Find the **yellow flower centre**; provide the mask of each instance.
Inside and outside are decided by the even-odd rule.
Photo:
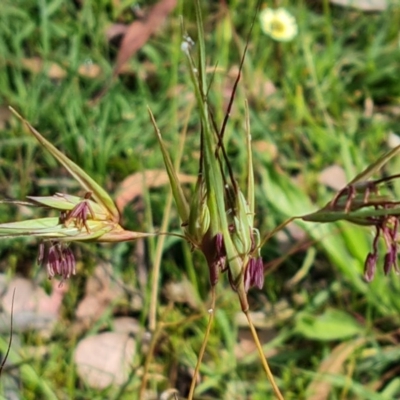
[[[285,24],[284,24],[280,21],[276,19],[271,22],[271,27],[272,31],[277,31],[275,32],[283,33],[285,30]]]

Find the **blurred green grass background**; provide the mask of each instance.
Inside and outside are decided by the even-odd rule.
[[[196,42],[194,6],[182,0],[158,30],[130,60],[123,72],[110,83],[120,42],[117,37],[108,42],[106,34],[114,23],[130,24],[137,18],[129,1],[112,1],[4,0],[0,17],[0,197],[22,199],[27,195],[45,195],[60,192],[79,193],[79,189],[67,175],[7,113],[8,104],[22,113],[36,128],[112,194],[125,177],[138,172],[163,168],[162,159],[147,111],[149,105],[172,152],[176,149],[187,118],[188,128],[181,171],[196,176],[199,145],[199,128],[190,81],[181,49],[182,37],[180,15],[189,34]],[[305,214],[325,204],[335,193],[319,182],[321,171],[334,164],[342,167],[349,181],[387,149],[390,135],[399,132],[400,98],[400,7],[395,4],[384,11],[366,13],[356,9],[331,5],[328,1],[281,1],[275,3],[294,14],[300,31],[290,43],[277,43],[263,33],[256,18],[241,80],[226,134],[228,151],[239,180],[245,180],[244,99],[249,100],[256,180],[257,224],[264,235],[288,217]],[[275,236],[261,250],[268,268],[264,289],[249,293],[252,310],[272,368],[286,399],[392,399],[400,397],[400,296],[399,277],[378,272],[371,285],[363,281],[363,264],[372,239],[370,230],[345,224],[319,225],[297,223],[307,236],[293,237],[293,230],[286,231],[286,243]],[[51,338],[47,357],[23,361],[35,372],[22,374],[21,399],[37,399],[44,384],[55,398],[135,398],[141,377],[134,373],[124,388],[110,388],[102,392],[86,387],[77,377],[71,357],[78,338],[67,328],[74,321],[74,311],[83,293],[84,283],[100,258],[112,262],[114,273],[144,298],[142,310],[124,310],[147,326],[149,295],[156,242],[152,239],[146,243],[145,284],[137,277],[136,243],[113,246],[82,246],[80,273],[72,279],[63,306],[63,317]],[[224,276],[219,281],[216,319],[202,367],[198,398],[233,399],[272,399],[271,391],[255,352],[238,355],[238,341],[245,341],[246,328],[237,315],[240,307]],[[251,1],[203,2],[207,54],[212,84],[209,92],[217,121],[222,121],[257,4]],[[164,378],[151,380],[149,391],[155,395],[170,387],[179,387],[183,396],[202,340],[207,317],[190,319],[199,312],[160,293],[158,314],[163,322],[187,321],[178,327],[166,328],[152,363],[152,370]],[[160,287],[189,278],[195,294],[207,306],[209,285],[207,267],[198,254],[191,255],[188,245],[172,238],[166,240],[163,252]],[[141,197],[123,210],[123,226],[133,230],[154,230],[161,226],[169,187],[141,190]],[[0,268],[9,277],[18,274],[45,281],[35,264],[36,242],[0,241]],[[1,223],[22,218],[20,209],[2,205]],[[21,338],[23,346],[36,346],[44,340],[29,333]],[[176,210],[171,211],[170,231],[180,231]],[[134,365],[142,366],[146,355],[139,345]],[[393,161],[386,173],[398,173],[399,161]],[[107,86],[109,91],[97,102],[92,101]],[[105,328],[99,324],[83,335]],[[320,398],[311,393],[320,390]]]

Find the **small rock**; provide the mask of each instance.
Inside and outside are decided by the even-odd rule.
[[[114,332],[104,332],[97,335],[88,337],[79,342],[74,355],[74,360],[76,364],[78,376],[90,387],[98,389],[104,389],[111,385],[124,385],[128,380],[133,361],[135,354],[136,343],[134,339],[127,334]]]

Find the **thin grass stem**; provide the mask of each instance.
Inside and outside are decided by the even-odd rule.
[[[260,248],[276,233],[281,230],[294,220],[302,218],[303,217],[291,217],[280,224],[276,227],[263,238],[259,246]]]
[[[159,323],[156,329],[154,330],[147,355],[146,358],[143,370],[143,376],[141,382],[141,384],[139,390],[139,394],[138,398],[141,399],[145,397],[145,392],[147,385],[148,378],[148,373],[151,361],[152,360],[156,345],[159,337],[164,328],[164,324],[163,323]]]
[[[211,329],[215,313],[216,291],[216,287],[212,285],[211,292],[211,306],[208,311],[209,317],[207,325],[206,330],[198,358],[195,368],[192,380],[188,397],[188,400],[192,400],[194,395],[196,384],[197,377],[199,372],[202,359],[204,355]]]
[[[276,383],[272,373],[269,366],[267,359],[264,354],[259,338],[252,321],[248,311],[243,311],[247,319],[251,332],[253,338],[260,356],[261,362],[268,379],[272,387],[277,399],[284,400],[284,398],[279,389]]]
[[[151,294],[149,310],[149,330],[154,331],[156,327],[157,321],[157,306],[158,300],[159,282],[161,262],[166,235],[162,235],[158,237],[153,264],[153,270],[151,286]],[[167,231],[168,229],[173,198],[172,190],[169,192],[164,210],[164,214],[162,223],[161,228],[163,232]]]

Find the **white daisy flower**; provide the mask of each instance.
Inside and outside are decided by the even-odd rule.
[[[295,19],[288,11],[283,8],[274,9],[266,8],[261,11],[259,16],[261,24],[261,28],[264,33],[270,36],[274,39],[278,41],[283,41],[283,42],[292,40],[296,36],[298,32],[297,24]]]

